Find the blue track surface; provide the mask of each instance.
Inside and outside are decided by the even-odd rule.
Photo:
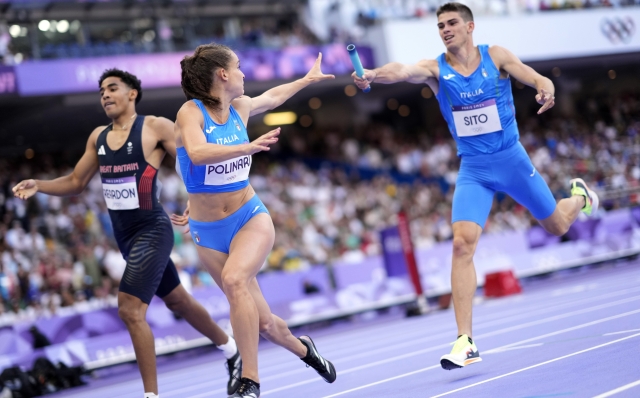
[[[442,311],[416,318],[387,315],[371,321],[360,321],[310,332],[320,352],[334,363],[339,374],[335,384],[327,384],[295,357],[283,349],[266,343],[261,346],[260,361],[262,397],[442,397],[596,397],[640,397],[640,263],[634,262],[571,273],[527,283],[521,295],[485,301],[474,307],[474,333],[483,361],[463,369],[447,371],[440,368],[439,357],[450,350],[456,331],[453,310]],[[216,350],[197,356],[175,356],[158,366],[161,398],[203,397],[225,397],[226,378],[222,355]],[[135,367],[129,366],[117,374],[100,378],[89,385],[55,396],[105,398],[142,398],[142,385]]]

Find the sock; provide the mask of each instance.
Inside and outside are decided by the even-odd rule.
[[[229,336],[228,337],[228,341],[226,344],[217,346],[217,348],[221,350],[223,354],[226,359],[231,359],[238,351],[236,343],[233,337]]]
[[[147,392],[144,394],[144,398],[159,398],[159,395],[154,394],[156,393],[151,392]]]

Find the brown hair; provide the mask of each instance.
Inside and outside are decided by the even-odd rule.
[[[195,99],[199,99],[207,106],[214,108],[219,108],[220,104],[220,99],[211,95],[210,92],[214,82],[214,72],[222,68],[227,68],[232,59],[232,52],[230,48],[224,45],[212,43],[198,46],[192,56],[187,56],[180,62],[181,68],[181,85],[185,95],[188,100]]]
[[[437,9],[436,16],[440,17],[439,16],[444,13],[449,12],[455,12],[459,13],[462,18],[465,22],[473,21],[474,20],[472,12],[469,7],[463,4],[456,2],[451,2],[442,5]]]

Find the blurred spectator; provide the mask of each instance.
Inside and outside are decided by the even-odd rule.
[[[377,231],[396,222],[399,209],[408,211],[415,247],[426,248],[451,238],[451,202],[459,163],[452,138],[437,129],[408,136],[385,124],[373,124],[351,135],[337,129],[303,133],[292,131],[281,144],[288,147],[289,158],[276,161],[266,156],[256,157],[251,176],[251,183],[269,209],[276,229],[274,248],[263,269],[295,271],[316,264],[360,261],[367,256],[379,254],[381,250]],[[57,198],[39,194],[26,203],[13,198],[10,189],[22,176],[54,177],[68,172],[69,164],[55,164],[52,158],[41,156],[38,161],[0,161],[0,325],[35,316],[115,305],[117,288],[126,264],[113,240],[111,226],[101,193],[101,181],[96,177],[79,197]],[[638,205],[640,188],[640,94],[629,93],[624,95],[584,99],[575,104],[580,113],[574,118],[524,118],[519,121],[522,143],[530,154],[532,161],[557,198],[568,196],[567,181],[579,175],[603,193],[601,204],[604,209]],[[185,286],[194,288],[215,284],[207,271],[200,267],[194,243],[176,227],[173,257]],[[487,233],[526,229],[535,222],[527,211],[508,197],[497,194],[486,228]],[[162,184],[161,199],[168,212],[183,212],[187,197],[184,187],[173,169],[163,168],[160,175]],[[316,288],[310,285],[303,288],[310,293]]]

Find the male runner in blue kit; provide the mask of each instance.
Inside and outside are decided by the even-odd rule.
[[[118,296],[119,315],[126,325],[130,334],[145,389],[145,398],[157,398],[158,391],[154,337],[145,317],[148,306],[154,294],[160,297],[169,309],[181,316],[197,330],[210,339],[223,351],[229,372],[228,393],[232,394],[239,387],[242,362],[234,340],[215,323],[204,308],[182,286],[170,255],[174,242],[172,226],[158,199],[157,171],[166,153],[175,158],[174,123],[163,117],[136,115],[135,106],[141,100],[142,92],[140,81],[133,75],[117,69],[111,69],[104,72],[99,81],[101,102],[106,114],[113,122],[107,126],[96,127],[89,137],[85,152],[71,174],[50,181],[24,180],[12,188],[16,197],[26,200],[37,192],[58,196],[78,195],[82,192],[96,172],[100,171],[104,195],[119,248],[127,262],[120,284]]]
[[[475,293],[477,280],[473,260],[475,250],[491,208],[495,191],[505,192],[529,210],[547,231],[558,236],[566,233],[581,211],[589,215],[596,213],[599,203],[597,195],[579,178],[570,180],[572,196],[556,202],[545,181],[536,170],[520,142],[509,76],[537,90],[536,100],[541,106],[538,115],[554,106],[554,86],[552,82],[521,62],[514,54],[502,47],[482,45],[474,46],[472,37],[475,26],[471,10],[461,3],[446,3],[437,10],[439,33],[447,51],[434,60],[423,60],[414,65],[390,63],[374,70],[366,70],[362,79],[353,74],[354,82],[363,90],[372,82],[387,84],[405,81],[418,84],[428,84],[435,94],[450,131],[456,141],[461,164],[454,194],[452,215],[453,233],[452,292],[458,332],[458,338],[451,352],[441,358],[441,366],[450,371],[482,360],[472,337],[472,301]]]

